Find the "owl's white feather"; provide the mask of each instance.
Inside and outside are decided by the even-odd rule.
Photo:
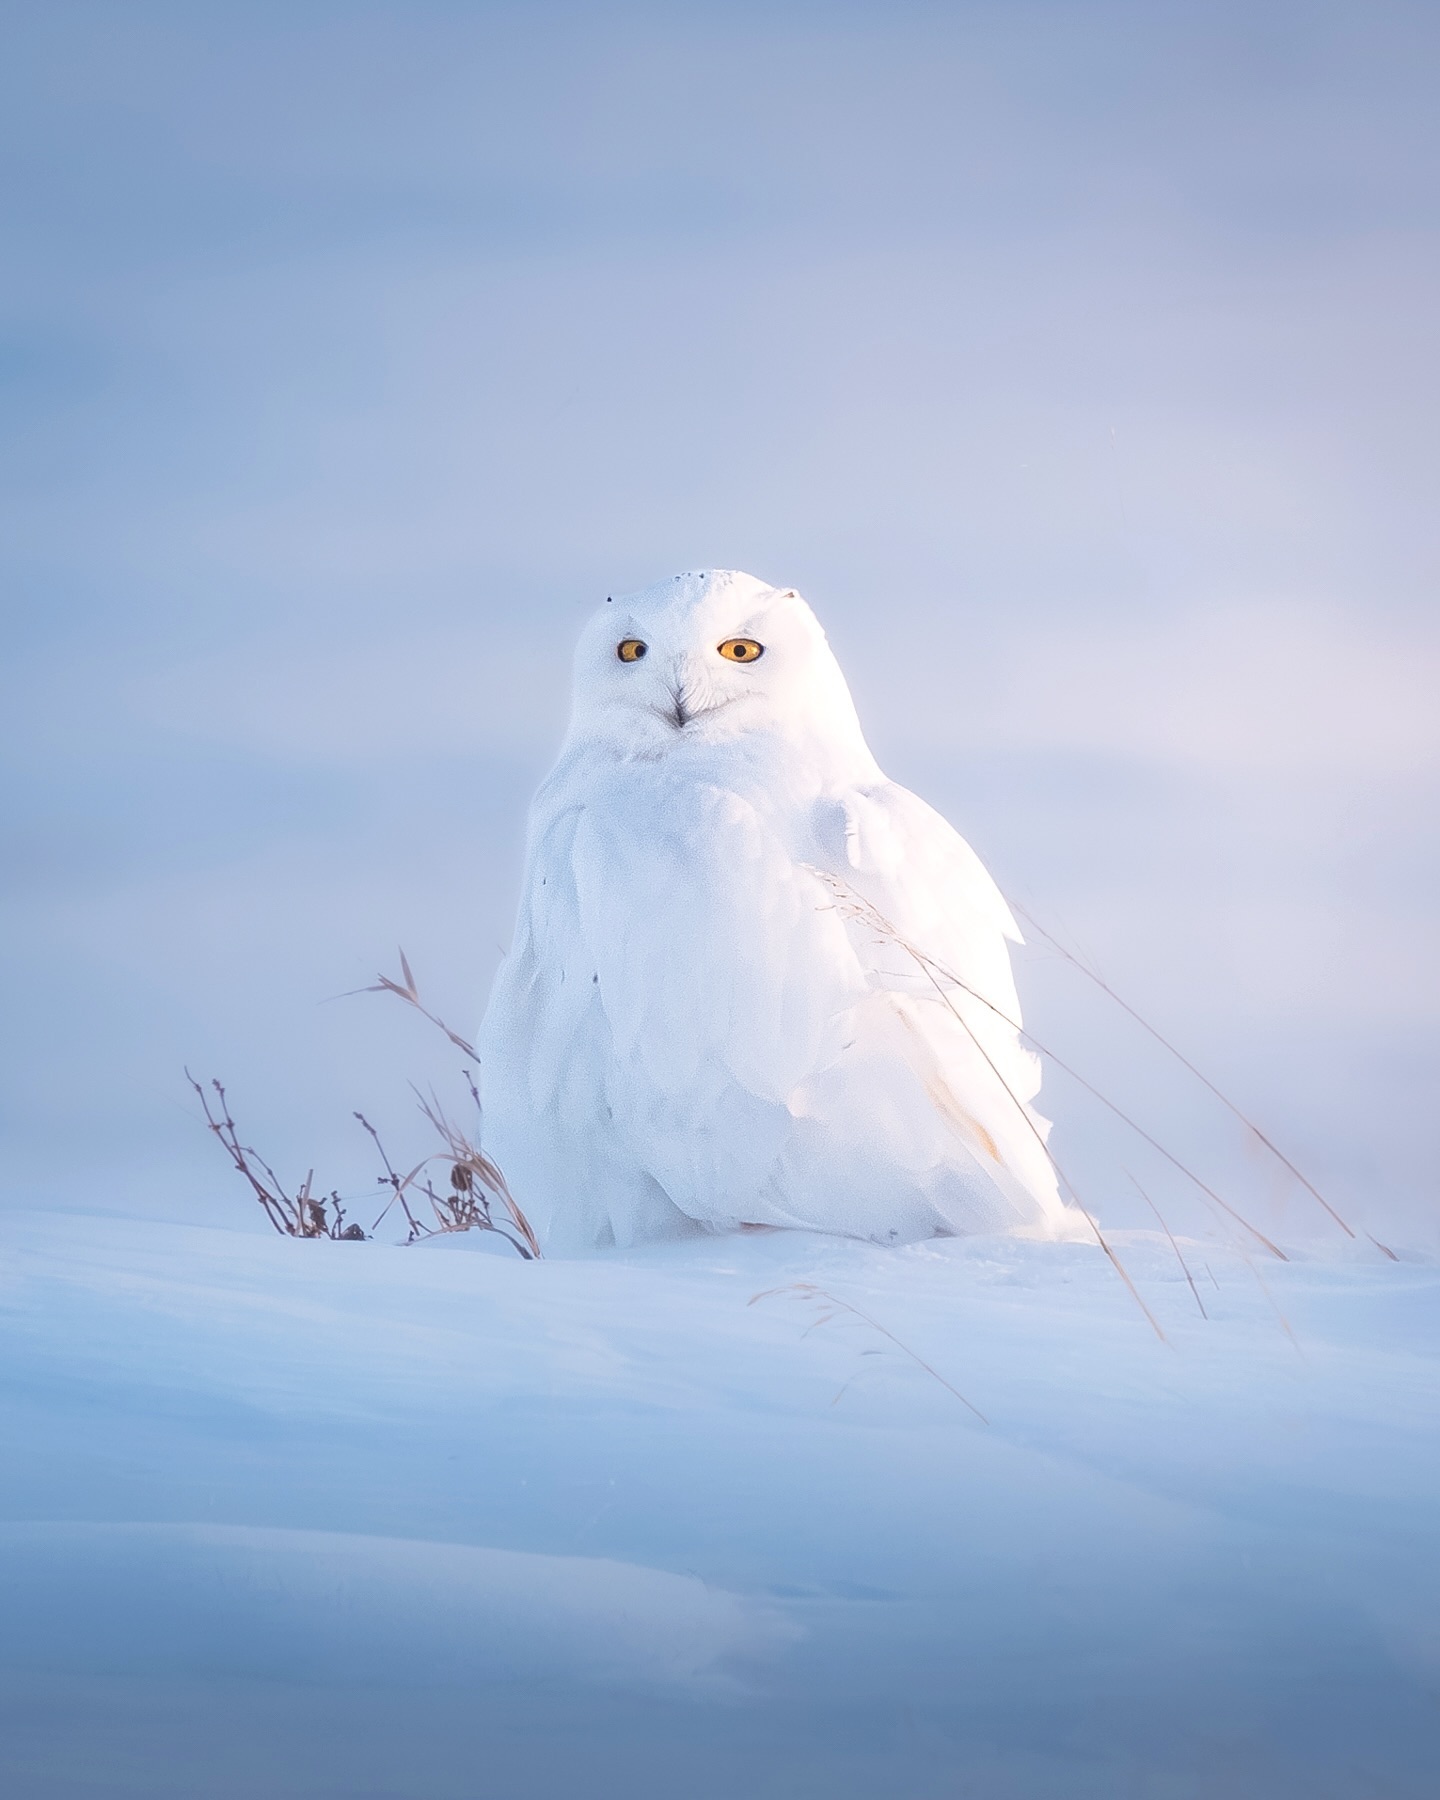
[[[883,775],[866,745],[845,680],[814,615],[799,596],[734,571],[682,575],[601,607],[576,648],[573,715],[561,755],[532,805],[524,892],[513,947],[497,978],[479,1040],[486,1143],[548,1248],[572,1251],[748,1222],[817,1229],[891,1242],[986,1229],[1062,1230],[1067,1216],[1043,1142],[1049,1127],[1031,1108],[1040,1072],[1012,1026],[1020,1018],[1006,941],[1019,935],[1007,906],[974,852],[940,815]],[[753,662],[727,661],[718,646],[738,638],[764,646]],[[627,640],[646,647],[630,662],[617,653]]]

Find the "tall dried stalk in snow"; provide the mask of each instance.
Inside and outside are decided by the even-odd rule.
[[[1027,925],[1073,967],[1089,980],[1202,1084],[1309,1193],[1351,1239],[1357,1234],[1340,1213],[1297,1166],[1247,1114],[1167,1038],[1118,993],[1093,969],[1038,922],[1026,908],[1007,897],[1007,902],[1025,921]],[[1398,1259],[1394,1251],[1367,1232],[1371,1242],[1393,1261]]]

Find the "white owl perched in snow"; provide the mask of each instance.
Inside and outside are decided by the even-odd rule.
[[[525,884],[513,949],[498,974],[479,1041],[486,1144],[549,1250],[566,1253],[748,1223],[807,1228],[888,1242],[988,1230],[1063,1231],[1066,1214],[1043,1142],[1049,1127],[1028,1106],[1040,1086],[1038,1064],[1017,1039],[1018,1007],[1006,940],[1020,937],[1005,902],[974,852],[934,810],[883,775],[866,744],[846,682],[814,614],[798,595],[735,571],[684,574],[601,606],[576,648],[572,720],[557,763],[532,803]]]

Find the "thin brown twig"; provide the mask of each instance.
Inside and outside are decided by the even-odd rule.
[[[186,1077],[199,1099],[208,1127],[222,1145],[235,1168],[247,1182],[275,1231],[283,1235],[304,1238],[327,1237],[336,1240],[362,1240],[366,1235],[361,1226],[345,1223],[345,1208],[337,1191],[320,1200],[313,1193],[314,1170],[310,1170],[298,1190],[291,1196],[268,1163],[253,1148],[242,1143],[230,1112],[225,1087],[216,1079],[209,1084],[218,1101],[219,1117],[212,1109],[208,1093],[187,1069]]]
[[[391,1189],[391,1197],[371,1228],[374,1233],[397,1200],[401,1207],[409,1227],[411,1241],[424,1234],[424,1229],[411,1211],[406,1195],[406,1191],[425,1165],[420,1163],[404,1177],[400,1176],[393,1166],[376,1129],[362,1112],[355,1111],[353,1116],[370,1136],[386,1173],[378,1180]]]

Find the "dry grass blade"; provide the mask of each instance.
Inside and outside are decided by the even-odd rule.
[[[1024,1101],[1016,1095],[943,985],[941,976],[981,1003],[1018,1033],[1022,1029],[998,1008],[911,944],[872,904],[859,895],[840,877],[814,867],[810,869],[847,909],[850,916],[862,922],[907,954],[924,974],[942,1002],[959,1023],[1015,1107],[1055,1173],[1086,1220],[1098,1244],[1159,1339],[1166,1343],[1165,1333],[1092,1214],[1050,1150]]]
[[[1304,1360],[1304,1353],[1297,1336],[1286,1315],[1275,1299],[1260,1269],[1247,1252],[1243,1242],[1237,1241],[1233,1247],[1253,1277],[1262,1296],[1298,1355]]]
[[[1072,966],[1093,983],[1212,1094],[1311,1195],[1342,1230],[1353,1239],[1357,1234],[1333,1205],[1259,1126],[1167,1038],[1120,995],[1094,970],[1037,921],[1027,909],[1007,897],[1007,901],[1035,932]],[[1398,1260],[1394,1251],[1366,1232],[1371,1242],[1392,1260]]]
[[[402,982],[381,974],[377,975],[376,982],[362,989],[350,990],[349,994],[366,993],[391,993],[408,1003],[445,1034],[452,1044],[473,1061],[478,1061],[478,1055],[474,1046],[451,1028],[423,1004],[407,958],[402,947],[398,952],[401,966]]]
[[[1280,1248],[1113,1101],[1015,1019],[932,958],[909,943],[871,905],[849,888],[843,879],[818,869],[811,869],[833,892],[847,897],[860,916],[912,958],[921,967],[973,1041],[975,1035],[948,997],[942,983],[947,983],[978,1002],[1095,1098],[1199,1189],[1211,1201],[1244,1228],[1277,1260],[1289,1260]],[[1046,1147],[1046,1155],[1086,1217],[1090,1216],[1070,1183]],[[1017,1100],[1024,1117],[1029,1120],[1028,1110]]]
[[[416,1091],[421,1111],[446,1144],[446,1156],[451,1164],[451,1195],[436,1207],[449,1221],[443,1229],[460,1230],[479,1227],[500,1232],[527,1259],[540,1259],[541,1252],[537,1237],[510,1190],[500,1167],[460,1128],[449,1119],[434,1092],[427,1098]],[[481,1101],[474,1080],[467,1072],[466,1083],[478,1115]],[[492,1209],[497,1202],[503,1210],[509,1230],[494,1222]]]
[[[428,1098],[412,1086],[422,1113],[441,1140],[445,1148],[426,1157],[403,1177],[392,1165],[373,1127],[359,1112],[355,1116],[373,1139],[386,1171],[380,1181],[391,1188],[392,1196],[376,1223],[377,1227],[397,1200],[406,1216],[410,1243],[427,1236],[471,1230],[491,1231],[502,1237],[526,1260],[539,1260],[542,1254],[536,1235],[497,1164],[483,1152],[478,1141],[449,1118],[433,1089]],[[405,951],[399,949],[401,981],[380,974],[375,984],[352,992],[393,993],[419,1012],[472,1061],[479,1061],[475,1048],[424,1004]],[[409,1202],[412,1196],[426,1199],[436,1221],[432,1227],[418,1219]],[[448,1184],[438,1190],[427,1173],[436,1162],[449,1164]],[[482,1109],[475,1079],[467,1069],[464,1078],[478,1118]]]
[[[1206,1183],[1164,1145],[1072,1066],[1046,1047],[1031,1033],[1017,1026],[1022,1035],[1056,1067],[1082,1087],[1182,1174],[1211,1202],[1239,1224],[1277,1260],[1288,1261],[1287,1254],[1264,1233]],[[984,1004],[991,1004],[962,984],[957,984]],[[1006,1015],[991,1007],[1003,1019]]]
[[[386,1172],[378,1180],[391,1189],[391,1198],[375,1222],[375,1230],[398,1201],[408,1225],[407,1242],[414,1243],[424,1238],[472,1230],[490,1231],[504,1239],[525,1260],[538,1260],[541,1251],[527,1220],[513,1200],[497,1166],[471,1145],[461,1130],[450,1125],[437,1105],[421,1099],[421,1110],[445,1142],[445,1149],[429,1154],[403,1176],[395,1169],[373,1125],[359,1112],[354,1115],[373,1140]],[[437,1163],[449,1166],[448,1188],[437,1189],[428,1172]],[[410,1203],[411,1197],[427,1201],[436,1222],[432,1225],[418,1218]],[[508,1224],[498,1223],[492,1212],[496,1197],[505,1208]]]
[[[1169,1241],[1191,1291],[1202,1317],[1208,1320],[1208,1316],[1191,1273],[1177,1242],[1167,1223],[1149,1194],[1131,1173],[1130,1179],[1156,1218]]]
[[[882,1336],[911,1361],[948,1391],[982,1423],[988,1425],[989,1421],[953,1384],[917,1352],[861,1307],[809,1282],[800,1281],[761,1291],[751,1297],[747,1304],[752,1306],[763,1300],[782,1295],[794,1295],[806,1302],[824,1308],[805,1330],[805,1335],[844,1314],[850,1315]]]

